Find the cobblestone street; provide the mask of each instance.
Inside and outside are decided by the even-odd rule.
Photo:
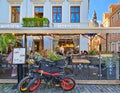
[[[64,91],[60,88],[53,88],[47,89],[49,88],[45,88],[42,86],[40,87],[35,91],[31,93],[120,93],[120,85],[76,85],[74,89],[70,91]],[[17,89],[12,89],[13,85],[14,84],[0,84],[0,93],[19,93]]]

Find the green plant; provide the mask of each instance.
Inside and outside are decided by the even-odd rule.
[[[49,22],[50,21],[46,18],[41,18],[42,22],[43,22],[43,26],[48,26]]]
[[[88,53],[91,55],[97,55],[98,53],[98,51],[94,50],[92,50]]]
[[[10,47],[8,46],[12,47],[15,46],[15,45],[17,41],[16,37],[12,34],[0,34],[0,50],[1,52],[7,48],[5,47]]]
[[[40,18],[36,17],[34,18],[23,18],[23,27],[41,27],[45,26],[49,24],[49,22],[47,18]]]
[[[104,62],[107,67],[111,61],[113,65],[114,64],[117,62],[119,62],[119,56],[117,54],[113,54],[113,56],[109,57],[102,57],[103,64]]]

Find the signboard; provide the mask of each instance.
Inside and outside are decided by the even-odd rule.
[[[13,53],[13,64],[25,64],[25,48],[14,48]]]

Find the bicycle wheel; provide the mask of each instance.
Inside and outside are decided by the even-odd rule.
[[[24,78],[23,78],[18,85],[18,90],[22,92],[24,92],[28,91],[28,87],[29,83],[32,78],[28,76]]]
[[[64,78],[61,82],[61,86],[63,90],[67,91],[72,90],[75,86],[75,81],[71,78]]]
[[[41,83],[41,79],[37,79],[33,78],[35,79],[31,80],[29,88],[29,91],[32,92],[37,89],[40,85]]]

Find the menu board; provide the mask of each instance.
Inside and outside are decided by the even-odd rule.
[[[13,53],[13,64],[25,64],[25,48],[14,48]]]

